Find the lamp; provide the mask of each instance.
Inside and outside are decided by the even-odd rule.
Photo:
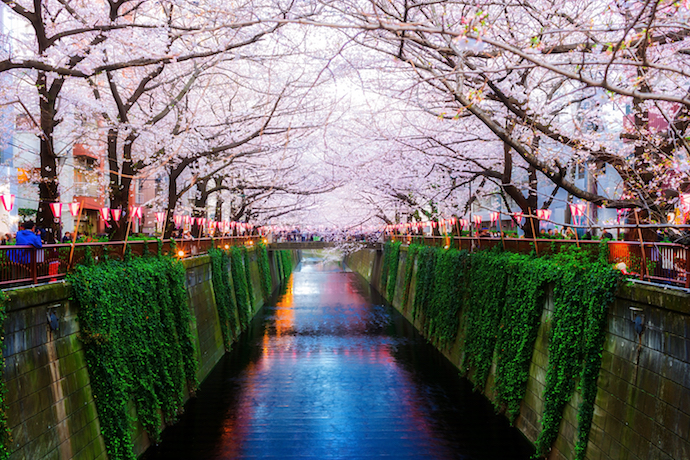
[[[13,208],[15,200],[15,195],[13,194],[3,194],[5,195],[0,196],[0,198],[7,212],[10,212]]]
[[[59,219],[61,217],[62,207],[62,203],[56,202],[58,203],[50,203],[50,207],[54,216],[54,217]]]
[[[68,207],[70,212],[73,217],[77,217],[78,216],[81,205],[81,203],[77,202],[73,202],[68,204]]]

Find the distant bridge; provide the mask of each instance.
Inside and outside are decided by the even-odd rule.
[[[268,249],[281,250],[312,250],[332,248],[339,248],[348,245],[360,245],[360,246],[372,249],[380,249],[383,245],[380,243],[350,242],[338,242],[316,241],[292,241],[288,242],[274,242],[268,244]]]

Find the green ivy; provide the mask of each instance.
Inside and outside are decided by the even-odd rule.
[[[448,251],[436,250],[436,259],[433,294],[424,317],[424,331],[427,337],[434,337],[437,343],[445,345],[455,340],[459,331],[460,321],[460,314],[465,296],[465,292],[463,280],[467,273],[466,266],[469,254],[465,251],[458,251],[453,249]]]
[[[412,317],[416,320],[419,313],[426,311],[433,295],[436,259],[437,248],[424,246],[420,250],[418,256],[416,279],[416,285],[415,296],[413,306]]]
[[[245,330],[248,326],[251,315],[252,304],[250,303],[249,294],[247,283],[247,277],[245,273],[243,250],[235,246],[230,249],[231,272],[232,276],[235,295],[238,314],[241,330]]]
[[[273,284],[270,267],[267,248],[263,242],[260,242],[257,247],[257,260],[260,276],[261,287],[263,296],[266,301],[269,299],[272,293],[272,288]]]
[[[6,396],[7,391],[4,378],[0,378],[0,460],[5,460],[9,458],[11,450],[12,437],[8,422]],[[6,317],[6,307],[7,297],[5,293],[0,290],[0,324],[4,324]],[[4,333],[0,335],[0,365],[3,370],[5,367],[5,363],[3,351],[4,349]]]
[[[79,266],[67,277],[79,306],[78,316],[91,383],[109,458],[116,459],[135,459],[132,436],[133,421],[129,414],[129,402],[134,401],[136,416],[154,442],[160,439],[161,422],[173,423],[182,408],[185,387],[194,392],[198,384],[196,377],[198,365],[192,328],[193,318],[189,309],[183,264],[168,257],[147,257],[121,261],[111,260],[97,265]]]
[[[394,297],[397,280],[401,242],[392,242],[387,249],[387,255],[389,259],[388,270],[388,276],[386,282],[387,292],[388,298],[392,301]]]
[[[464,331],[462,367],[479,390],[485,387],[492,363],[496,363],[494,385],[496,409],[504,412],[512,422],[517,417],[526,389],[533,352],[541,321],[547,285],[554,286],[554,309],[549,347],[549,361],[543,398],[545,402],[541,433],[536,443],[538,454],[545,455],[557,437],[563,411],[578,383],[583,401],[578,409],[578,438],[575,450],[577,460],[584,458],[593,412],[605,333],[608,306],[612,302],[621,277],[620,273],[609,265],[604,251],[593,252],[572,248],[544,257],[503,252],[498,248],[473,253],[412,245],[407,252],[403,300],[403,309],[407,304],[415,261],[417,265],[415,295],[412,313],[413,321],[422,318],[422,331],[427,338],[443,346],[455,340],[459,331]]]
[[[505,288],[505,305],[496,344],[496,366],[495,381],[496,395],[495,404],[498,409],[504,409],[510,421],[513,422],[519,413],[521,402],[525,394],[534,345],[537,338],[542,313],[544,308],[546,279],[548,275],[543,263],[528,256],[517,254],[505,254],[505,267],[509,274]]]
[[[416,256],[419,250],[420,246],[416,244],[408,246],[406,257],[405,270],[403,288],[403,293],[402,300],[401,304],[403,309],[406,308],[409,300],[409,294],[411,283],[412,278],[414,271],[415,262]],[[393,299],[389,297],[392,300]]]
[[[251,265],[250,261],[249,252],[247,248],[243,245],[242,249],[244,264],[247,288],[247,292],[249,300],[250,307],[254,305],[255,299],[253,288],[253,284],[251,276]]]
[[[280,250],[276,252],[276,257],[278,257],[278,265],[280,268],[280,275],[282,280],[286,280],[292,272],[292,256],[291,251],[285,250]]]
[[[507,272],[502,255],[496,251],[480,251],[472,254],[469,278],[471,295],[468,301],[465,343],[465,352],[462,366],[466,369],[475,369],[471,376],[476,389],[483,389],[490,370],[501,321],[503,317]]]
[[[549,345],[549,363],[543,397],[545,401],[541,432],[536,444],[538,454],[545,455],[549,451],[558,434],[563,410],[569,401],[578,381],[582,399],[578,412],[578,438],[575,450],[577,459],[584,458],[592,419],[605,332],[608,307],[613,300],[615,292],[621,278],[620,272],[613,269],[598,256],[574,248],[554,256],[557,274],[554,278],[554,312],[552,320],[552,333]]]
[[[230,280],[229,259],[229,255],[227,251],[213,248],[209,250],[209,255],[211,259],[212,271],[212,280],[214,293],[225,349],[230,350],[231,344],[237,331],[237,320],[236,315],[237,309]]]

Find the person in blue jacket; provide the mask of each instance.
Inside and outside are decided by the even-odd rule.
[[[18,231],[16,237],[16,245],[30,245],[36,248],[42,248],[42,243],[41,239],[34,231],[34,224],[31,220],[23,223],[23,229]]]
[[[32,246],[36,248],[42,248],[42,242],[39,236],[34,231],[34,224],[31,220],[23,223],[22,229],[17,232],[16,237],[16,246]],[[10,251],[15,254],[11,254],[10,259],[11,260],[18,263],[29,263],[31,259],[30,256],[29,251],[25,250],[18,250]]]

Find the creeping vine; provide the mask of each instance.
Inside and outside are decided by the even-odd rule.
[[[538,334],[548,286],[553,286],[554,310],[551,321],[551,330],[541,432],[536,443],[537,453],[546,456],[557,436],[564,409],[577,386],[583,399],[578,410],[578,426],[575,459],[584,459],[592,419],[605,332],[608,307],[613,300],[622,275],[608,264],[604,248],[598,254],[574,248],[544,257],[503,252],[497,249],[470,253],[413,245],[407,249],[402,308],[406,307],[415,264],[417,268],[412,316],[415,321],[421,316],[422,331],[427,338],[440,345],[446,345],[456,339],[459,332],[464,335],[462,367],[479,391],[485,388],[493,363],[495,363],[494,388],[496,410],[505,412],[512,422],[517,417],[525,394],[534,347]],[[384,270],[392,270],[391,262],[384,259]],[[386,253],[393,254],[393,246],[386,246]]]
[[[151,256],[120,261],[112,260],[96,265],[77,267],[68,277],[75,298],[80,305],[78,316],[90,379],[109,458],[116,459],[135,459],[132,431],[133,420],[129,413],[129,403],[133,400],[138,418],[153,441],[159,440],[162,422],[173,423],[182,409],[185,387],[193,394],[198,384],[196,377],[198,364],[192,328],[193,320],[188,304],[183,264],[168,257]]]
[[[234,336],[237,332],[237,316],[236,318],[237,307],[230,282],[229,255],[227,251],[213,248],[209,250],[209,255],[211,259],[212,271],[212,280],[213,288],[225,349],[229,350]]]

